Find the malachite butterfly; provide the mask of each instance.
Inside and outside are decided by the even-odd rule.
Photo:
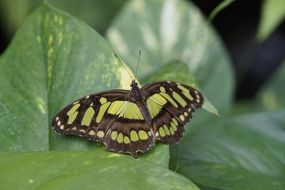
[[[134,158],[138,158],[138,152],[143,153],[152,148],[157,140],[167,144],[171,144],[178,143],[181,139],[183,135],[185,125],[192,117],[193,112],[203,104],[203,96],[199,91],[192,87],[184,84],[168,81],[164,81],[151,83],[139,88],[137,83],[134,79],[131,84],[131,90],[112,90],[86,96],[67,106],[56,115],[51,124],[59,134],[80,136],[89,140],[101,142],[105,145],[108,150],[119,153],[126,153],[131,154]]]

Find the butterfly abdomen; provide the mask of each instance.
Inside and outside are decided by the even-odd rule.
[[[146,104],[147,103],[143,102],[139,101],[141,102],[137,102],[137,104],[146,122],[150,127],[151,125],[151,121],[152,119]]]
[[[146,99],[140,88],[139,88],[137,83],[134,81],[133,80],[131,87],[132,87],[130,93],[130,94],[132,98],[135,102],[139,108],[147,124],[150,126],[151,122],[151,118],[152,119],[146,104]]]

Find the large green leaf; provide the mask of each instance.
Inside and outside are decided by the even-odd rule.
[[[196,186],[184,177],[169,170],[154,164],[143,161],[130,158],[121,160],[121,156],[104,153],[98,154],[91,151],[87,152],[72,151],[56,152],[50,151],[48,152],[26,153],[0,153],[0,179],[1,189],[42,189],[40,190],[50,189],[54,190],[59,189],[66,189],[70,190],[77,189],[121,189],[125,190],[130,189],[160,189],[164,190],[168,189],[195,190],[199,190]]]
[[[183,141],[179,147],[180,155],[178,164],[172,168],[199,184],[203,186],[226,190],[283,190],[285,186],[285,118],[285,109],[284,111],[263,113],[252,115],[241,116],[229,119],[225,119],[218,122],[210,124],[206,127],[200,129],[189,135],[189,141]]]
[[[75,149],[82,150],[93,150],[98,148],[97,144],[88,142],[79,138],[70,138],[57,135],[50,127],[50,123],[55,114],[67,104],[80,97],[103,90],[118,88],[129,88],[131,79],[126,70],[118,61],[114,55],[114,51],[102,37],[81,21],[66,14],[47,5],[43,5],[33,13],[17,33],[9,48],[0,58],[0,151],[24,151],[57,150]],[[168,146],[164,145],[160,145],[148,154],[145,159],[152,160],[167,167],[169,157]],[[99,149],[102,153],[106,150]]]
[[[139,78],[142,78],[158,69],[165,64],[173,60],[180,60],[186,63],[191,71],[197,79],[205,95],[213,102],[217,109],[223,113],[231,104],[233,88],[233,78],[229,60],[226,52],[219,38],[214,31],[203,18],[201,14],[193,4],[178,0],[148,0],[144,1],[136,0],[131,0],[124,8],[116,18],[112,25],[109,29],[107,35],[109,40],[116,49],[130,65],[133,69],[136,67],[138,51],[142,49],[141,64],[138,74]]]

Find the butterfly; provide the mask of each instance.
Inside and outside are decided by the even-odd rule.
[[[184,126],[192,117],[193,112],[203,104],[203,95],[196,89],[190,86],[176,82],[168,81],[163,81],[146,84],[141,89],[135,80],[131,80],[131,90],[125,90],[119,89],[102,92],[86,96],[65,107],[53,118],[52,125],[57,133],[65,135],[73,135],[82,137],[92,141],[97,141],[103,143],[109,151],[120,153],[125,153],[130,154],[136,159],[139,152],[143,153],[152,148],[157,140],[167,144],[171,144],[178,143],[181,139],[184,133]]]

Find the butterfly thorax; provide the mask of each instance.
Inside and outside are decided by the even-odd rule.
[[[135,102],[138,106],[144,118],[149,125],[151,124],[151,117],[148,108],[147,109],[146,99],[142,91],[138,86],[138,84],[134,79],[131,84],[131,89],[130,93],[131,97]]]
[[[133,99],[137,102],[144,101],[145,97],[144,97],[142,92],[140,88],[139,88],[137,83],[136,83],[134,79],[131,84],[131,95]]]

